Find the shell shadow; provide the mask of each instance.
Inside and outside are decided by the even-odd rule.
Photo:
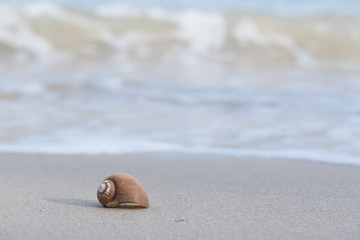
[[[97,208],[101,208],[105,209],[98,201],[94,200],[73,199],[68,198],[43,198],[43,199],[56,204],[67,205],[77,206],[82,207]],[[120,204],[117,208],[116,206],[115,210],[116,208],[121,209],[141,209],[145,208],[137,204],[127,203],[122,203],[124,204]]]
[[[84,207],[97,208],[103,207],[97,201],[93,200],[74,199],[66,198],[45,198],[43,199],[53,203],[64,205],[68,205]]]

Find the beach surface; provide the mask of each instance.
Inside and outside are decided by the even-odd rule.
[[[360,167],[324,164],[276,159],[260,159],[188,154],[162,153],[146,154],[76,156],[0,154],[0,188],[3,192],[0,196],[0,239],[360,239]],[[133,208],[105,208],[101,206],[96,197],[97,188],[103,179],[114,173],[129,173],[138,179],[148,192],[151,207],[147,209]]]

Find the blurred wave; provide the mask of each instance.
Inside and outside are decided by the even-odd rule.
[[[193,10],[174,11],[162,9],[140,9],[125,5],[107,6],[100,6],[90,10],[72,10],[48,3],[34,3],[20,8],[7,5],[0,5],[0,51],[1,65],[18,65],[37,62],[44,63],[64,63],[112,60],[117,59],[140,63],[159,63],[184,61],[188,59],[227,65],[243,64],[248,65],[259,65],[290,64],[336,68],[359,68],[360,61],[360,16],[315,16],[290,18],[235,12],[208,12]]]
[[[295,159],[360,165],[359,135],[360,131],[360,16],[355,14],[321,14],[288,16],[257,12],[235,11],[217,11],[159,8],[142,8],[129,5],[98,5],[91,8],[67,7],[50,3],[32,3],[23,5],[0,4],[0,152],[85,153],[89,154],[155,151],[181,151]]]

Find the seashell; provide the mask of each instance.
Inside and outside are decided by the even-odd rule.
[[[137,204],[138,206],[148,208],[149,206],[149,202],[147,194],[143,186],[135,178],[130,175],[126,174],[115,174],[106,178],[101,184],[98,189],[97,193],[97,197],[100,203],[105,207],[115,207],[120,204],[127,203]]]

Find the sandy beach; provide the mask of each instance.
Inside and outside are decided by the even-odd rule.
[[[5,154],[0,154],[0,185],[2,192],[0,196],[0,239],[360,239],[360,168],[358,167],[281,160],[237,158],[232,157],[167,153],[168,154],[142,154],[85,156],[81,155],[69,156]],[[118,172],[129,173],[136,177],[144,186],[148,193],[150,201],[150,209],[105,208],[100,205],[96,198],[97,187],[106,176]]]
[[[270,1],[162,0],[152,1],[108,0],[104,1],[82,0],[1,0],[0,8],[0,240],[86,239],[213,240],[291,239],[360,240],[360,0],[300,1],[288,0]],[[115,189],[110,181],[100,185],[106,177],[117,173],[126,173],[135,177],[144,187],[149,197],[150,208],[128,207],[105,208],[98,202],[97,193],[104,206],[105,195],[130,189],[127,200],[141,199],[142,206],[147,206],[147,197],[143,190],[136,192],[131,184],[121,184]]]

